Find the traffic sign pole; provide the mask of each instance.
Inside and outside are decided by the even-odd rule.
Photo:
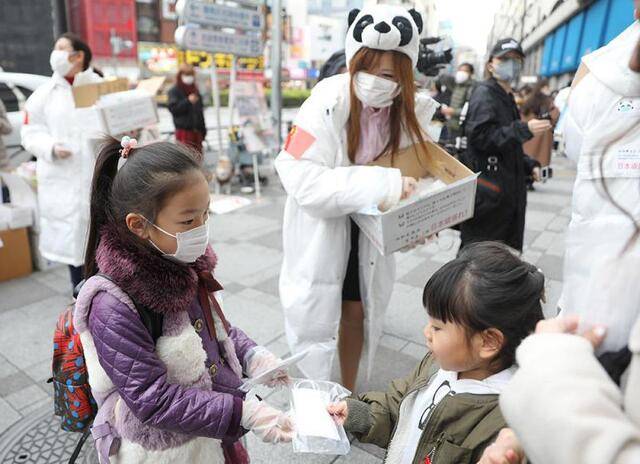
[[[217,67],[214,59],[211,66],[210,70],[211,74],[211,79],[213,102],[215,109],[216,117],[216,121],[218,136],[218,141],[219,157],[224,155],[223,148],[223,142],[221,114],[220,107],[221,106],[220,97],[219,85],[217,73]]]
[[[282,64],[281,59],[282,51],[281,47],[282,35],[281,0],[273,0],[272,5],[272,22],[271,45],[272,86],[271,101],[272,116],[276,133],[277,149],[279,151],[282,145],[282,127],[281,116],[282,112],[281,103],[281,68]]]

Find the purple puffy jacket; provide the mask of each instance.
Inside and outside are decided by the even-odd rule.
[[[150,252],[137,257],[136,251],[118,248],[117,237],[103,233],[97,256],[100,271],[108,275],[112,281],[96,276],[87,282],[79,295],[74,316],[74,321],[83,343],[91,387],[99,406],[93,434],[103,462],[109,454],[111,462],[221,462],[247,462],[246,453],[236,440],[245,432],[240,425],[244,395],[238,388],[241,383],[237,364],[244,365],[245,355],[257,345],[239,329],[232,327],[226,332],[221,324],[216,324],[213,337],[197,297],[197,272],[212,270],[216,261],[211,251],[191,269],[164,259]],[[163,333],[155,344],[129,297],[163,315]]]

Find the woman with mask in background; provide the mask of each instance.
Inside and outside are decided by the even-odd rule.
[[[466,123],[467,150],[462,156],[462,161],[475,172],[480,172],[474,217],[461,224],[462,247],[474,242],[493,240],[503,242],[517,250],[522,252],[524,231],[526,202],[526,175],[539,176],[538,164],[523,153],[523,143],[536,135],[549,130],[552,126],[548,120],[532,119],[526,123],[522,121],[513,94],[513,85],[519,80],[524,58],[524,54],[520,45],[515,39],[500,39],[493,48],[486,68],[489,78],[478,84],[471,97]]]
[[[204,109],[201,96],[195,82],[195,71],[193,66],[188,64],[182,64],[176,77],[176,84],[168,91],[168,108],[172,115],[175,128],[175,136],[177,141],[190,146],[202,154],[202,144],[206,136],[206,128],[204,116]]]
[[[398,6],[378,5],[350,12],[346,44],[346,55],[349,72],[325,79],[314,88],[311,96],[300,109],[283,149],[276,160],[276,168],[288,195],[285,208],[283,229],[284,257],[279,286],[288,341],[293,352],[297,353],[316,344],[322,344],[323,350],[315,350],[298,364],[305,376],[317,379],[329,379],[337,342],[343,383],[349,390],[354,390],[361,355],[366,341],[369,372],[382,329],[395,278],[395,261],[393,256],[383,256],[348,216],[362,209],[378,206],[382,210],[389,209],[416,190],[416,179],[402,177],[401,170],[368,165],[381,155],[423,141],[436,104],[430,97],[417,93],[412,72],[417,63],[422,19],[419,13]]]
[[[89,130],[83,126],[82,121],[76,114],[72,87],[98,82],[102,79],[90,67],[92,53],[88,45],[73,33],[65,33],[57,39],[49,60],[54,74],[48,82],[40,87],[26,101],[24,125],[21,130],[22,146],[37,158],[38,199],[40,226],[39,249],[44,259],[69,265],[73,288],[82,280],[85,245],[89,219],[89,201],[91,182],[95,161],[94,147],[86,137]]]

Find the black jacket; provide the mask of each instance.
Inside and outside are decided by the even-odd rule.
[[[526,123],[521,121],[519,111],[512,94],[509,94],[492,78],[478,84],[471,97],[465,127],[467,139],[467,150],[462,156],[463,161],[472,171],[480,173],[476,198],[475,216],[461,225],[462,246],[476,241],[493,240],[501,241],[518,250],[522,250],[523,242],[527,190],[526,185],[526,177],[537,164],[523,152],[523,143],[533,137]]]
[[[173,86],[168,93],[168,108],[172,115],[175,128],[180,129],[193,130],[201,132],[206,137],[206,129],[203,111],[203,106],[201,96],[199,95],[200,99],[193,105],[188,99],[188,95],[178,86]]]

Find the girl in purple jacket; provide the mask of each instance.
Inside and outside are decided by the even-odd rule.
[[[209,246],[209,189],[196,156],[185,147],[164,141],[136,148],[135,140],[125,137],[121,143],[112,139],[105,143],[98,156],[92,187],[90,232],[86,256],[86,283],[79,294],[73,322],[81,337],[92,391],[99,407],[92,431],[101,463],[248,463],[248,454],[238,440],[249,429],[268,443],[290,442],[294,433],[291,421],[285,414],[259,401],[246,399],[239,389],[243,375],[251,377],[275,365],[279,359],[228,323],[222,311],[219,292],[223,287],[212,277],[217,258]],[[290,381],[286,372],[268,382],[271,387]],[[146,307],[150,321],[143,322],[137,308]]]

